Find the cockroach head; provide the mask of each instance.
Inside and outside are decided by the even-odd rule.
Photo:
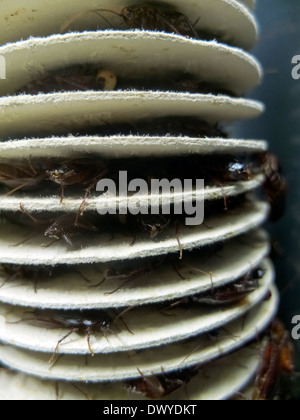
[[[66,166],[53,170],[49,171],[51,170],[46,171],[46,173],[47,179],[52,181],[58,184],[62,184],[69,178],[74,176],[75,174],[75,170],[70,168]]]
[[[251,178],[251,173],[249,169],[247,164],[239,162],[232,162],[228,164],[227,168],[230,174],[230,176],[233,180],[237,181],[242,180],[250,180]]]

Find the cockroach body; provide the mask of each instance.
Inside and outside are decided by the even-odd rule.
[[[20,208],[23,216],[22,219],[18,219],[21,223],[29,226],[39,233],[44,233],[45,236],[57,240],[63,240],[69,245],[73,248],[73,244],[71,238],[74,236],[87,232],[97,232],[100,230],[90,222],[84,218],[78,217],[78,213],[72,214],[73,213],[64,214],[55,218],[47,216],[39,217],[34,216],[29,212],[24,209],[22,204],[20,204]]]
[[[168,396],[177,390],[188,384],[192,378],[196,376],[200,368],[196,367],[191,369],[182,370],[172,373],[159,375],[145,376],[138,368],[138,370],[142,378],[128,382],[129,389],[135,392],[144,394],[147,398],[154,399],[160,399]]]
[[[294,362],[293,364],[294,352],[293,347],[289,338],[289,334],[285,329],[283,325],[280,321],[277,320],[273,322],[270,332],[270,337],[263,351],[262,361],[257,374],[255,389],[253,393],[253,400],[273,400],[275,396],[278,383],[282,374],[285,373],[291,374],[294,370]]]
[[[88,196],[92,189],[96,186],[97,182],[103,178],[107,174],[108,170],[103,162],[99,162],[88,159],[82,159],[80,160],[73,160],[66,162],[59,167],[46,172],[47,179],[61,186],[61,204],[64,198],[65,187],[70,186],[86,186],[86,194],[80,208],[80,212],[83,214],[84,205]]]
[[[200,296],[195,296],[191,297],[191,303],[214,305],[231,305],[236,303],[242,301],[257,289],[258,283],[258,278],[254,279],[250,279],[247,275],[243,279],[232,285],[226,286],[220,289],[212,290],[209,294]]]
[[[252,176],[249,165],[247,163],[235,161],[236,162],[231,162],[227,165],[223,175],[224,180],[229,181],[246,181],[251,180]]]
[[[186,305],[190,306],[191,304],[202,305],[231,305],[242,301],[246,298],[257,289],[258,285],[258,280],[262,279],[265,275],[265,271],[259,268],[250,273],[249,273],[242,278],[236,281],[234,284],[215,289],[212,281],[212,288],[210,292],[198,295],[194,295],[180,300],[170,305],[167,309],[181,305]],[[211,282],[212,280],[212,273],[206,273],[211,275]],[[205,273],[201,269],[198,271]]]
[[[87,220],[82,218],[78,218],[78,214],[66,214],[55,219],[51,226],[47,228],[44,234],[48,237],[58,240],[62,239],[69,245],[73,248],[73,244],[71,238],[76,235],[82,233],[87,232],[97,232],[100,230]]]
[[[155,2],[146,2],[146,3],[130,6],[122,9],[120,16],[121,15],[124,21],[130,29],[140,28],[138,29],[160,31],[170,33],[174,33],[185,36],[198,38],[198,34],[191,23],[186,16],[178,11],[172,5]]]
[[[111,13],[118,16],[122,19],[129,29],[138,29],[154,31],[160,31],[168,33],[173,33],[184,36],[198,38],[199,34],[186,16],[171,5],[153,1],[154,2],[146,2],[141,4],[137,4],[123,8],[119,13],[109,9],[91,9],[77,14],[71,17],[61,28],[61,32],[65,32],[69,28],[71,24],[75,22],[89,13],[95,13],[112,26],[104,16],[102,13]]]
[[[170,226],[171,222],[171,218],[161,215],[145,215],[138,217],[138,224],[142,231],[143,231],[153,240],[154,240],[160,235]]]
[[[265,153],[260,155],[259,160],[261,167],[266,178],[265,182],[263,186],[264,192],[271,206],[270,220],[275,221],[281,218],[284,214],[286,202],[287,190],[287,182],[282,172],[282,168],[276,155],[270,152]]]
[[[54,328],[70,328],[70,330],[63,338],[59,340],[50,361],[52,362],[59,349],[59,346],[69,337],[73,334],[76,333],[80,335],[87,336],[87,341],[90,354],[94,357],[94,354],[90,342],[91,335],[99,331],[106,337],[111,331],[110,327],[114,319],[105,311],[43,311],[39,310],[35,312],[35,318],[24,320],[38,324],[40,323],[49,325]]]
[[[94,65],[75,65],[64,69],[59,69],[51,71],[47,76],[32,81],[19,89],[17,93],[27,94],[52,93],[58,91],[85,91],[89,90],[100,91],[107,91],[114,90],[117,84],[117,78],[115,74],[110,71],[106,70]]]

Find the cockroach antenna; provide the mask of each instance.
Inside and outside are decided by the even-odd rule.
[[[102,12],[106,12],[114,14],[122,18],[122,14],[120,14],[112,10],[108,9],[89,9],[91,10],[86,10],[77,14],[72,16],[69,20],[64,23],[60,29],[60,32],[63,33],[67,31],[68,29],[72,24],[80,19],[90,13],[94,13],[101,17],[105,22],[109,24],[110,27],[114,29],[113,25],[109,22],[109,20],[102,15]]]

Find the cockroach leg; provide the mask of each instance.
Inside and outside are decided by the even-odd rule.
[[[114,322],[116,322],[119,318],[127,330],[131,335],[135,335],[130,329],[123,318],[124,315],[131,310],[135,308],[135,306],[132,306],[125,309],[120,313],[117,316],[113,321]]]
[[[213,272],[209,272],[198,268],[193,268],[194,271],[207,275],[210,277],[211,286],[211,290],[213,294],[215,289],[215,288],[213,280]]]
[[[42,248],[46,248],[45,249],[49,248],[56,243],[57,243],[57,239],[56,239],[52,241],[47,245],[42,245]]]
[[[7,278],[4,282],[0,284],[0,290],[3,286],[4,288],[4,285],[11,281],[15,280],[18,276],[18,273],[16,273],[12,275]]]
[[[78,387],[75,383],[71,383],[72,386],[80,393],[86,398],[86,400],[90,401],[91,400],[86,392],[85,392]]]
[[[24,188],[28,185],[29,185],[29,182],[25,182],[27,183],[24,183],[20,185],[12,190],[3,195],[3,198],[8,197],[12,195],[16,192]]]
[[[130,244],[128,245],[131,247],[133,247],[135,244],[137,240],[137,236],[138,234],[137,229],[134,234],[134,236]]]
[[[63,202],[65,194],[65,189],[63,185],[61,185],[61,191],[60,204],[63,204]]]
[[[31,239],[35,237],[36,235],[36,233],[32,233],[28,235],[27,235],[25,239],[20,242],[16,244],[12,245],[12,247],[17,247],[22,245],[29,241]]]
[[[175,225],[176,227],[175,235],[179,248],[180,253],[179,260],[183,261],[183,247],[180,240],[179,235],[179,221],[177,221]]]
[[[64,354],[60,354],[49,368],[49,371],[51,371],[59,362],[64,356]]]
[[[110,296],[114,294],[123,288],[126,284],[130,283],[135,279],[128,279],[117,288],[114,290],[110,292],[106,292],[105,295],[106,296]],[[99,285],[103,284],[106,279],[104,279]],[[96,287],[98,286],[93,286]]]
[[[99,16],[110,25],[113,30],[114,28],[111,24],[100,12],[109,12],[114,14],[120,17],[122,17],[123,16],[111,10],[107,9],[91,9],[79,13],[73,16],[61,26],[60,31],[62,33],[66,32],[71,25],[75,22],[84,17],[88,14],[90,13],[94,13],[98,15]]]
[[[76,271],[79,276],[87,283],[91,283],[91,280],[89,279],[85,276],[78,270]]]
[[[58,342],[55,349],[53,354],[49,361],[49,363],[50,365],[53,361],[58,352],[60,344],[66,340],[69,337],[73,334],[79,331],[79,328],[77,327],[75,327],[67,334],[61,339]]]
[[[32,216],[32,214],[26,211],[24,208],[22,203],[19,204],[19,205],[21,212],[32,220],[35,224],[39,224],[39,220]]]
[[[87,330],[87,338],[88,348],[90,353],[93,358],[95,355],[92,349],[90,341],[91,337],[91,328],[90,326]]]
[[[107,281],[107,280],[106,276],[104,279],[95,285],[88,286],[91,288],[97,288],[99,287]]]
[[[100,174],[95,177],[85,191],[85,195],[83,200],[79,208],[76,219],[75,224],[77,227],[78,220],[80,215],[82,217],[84,214],[86,202],[92,190],[103,177],[107,175],[108,171],[107,169],[104,169]]]

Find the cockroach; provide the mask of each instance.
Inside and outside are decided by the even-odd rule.
[[[284,215],[286,203],[287,189],[287,182],[285,178],[279,161],[276,155],[270,152],[266,152],[259,155],[258,160],[261,166],[263,172],[266,178],[263,186],[264,192],[271,206],[270,219],[273,221],[277,221]]]
[[[59,340],[54,351],[49,363],[53,361],[58,351],[61,344],[68,338],[75,333],[86,336],[89,351],[92,356],[94,356],[90,341],[92,335],[100,331],[108,341],[108,334],[112,333],[111,327],[113,323],[120,319],[130,334],[133,334],[125,322],[122,317],[130,308],[128,308],[115,316],[114,316],[106,311],[87,311],[73,311],[36,310],[34,314],[35,318],[28,318],[20,321],[23,322],[28,322],[34,324],[45,324],[53,328],[70,328],[70,331],[63,337]]]
[[[72,214],[73,213],[64,214],[55,218],[47,217],[46,216],[40,217],[33,216],[33,215],[25,210],[22,204],[20,204],[20,208],[22,213],[27,218],[21,221],[22,223],[30,226],[39,232],[43,232],[46,237],[52,238],[56,240],[63,240],[69,245],[73,248],[73,244],[71,239],[72,237],[85,232],[97,232],[100,230],[90,222],[84,218],[78,218],[78,213]]]
[[[230,162],[227,164],[225,169],[222,175],[224,181],[248,181],[252,179],[252,174],[250,170],[250,166],[246,163],[239,161],[233,161],[235,162]]]
[[[137,380],[129,381],[127,385],[131,391],[144,394],[147,398],[154,399],[160,399],[168,396],[177,390],[188,384],[199,372],[199,367],[195,367],[189,369],[176,371],[178,372],[159,375],[146,376],[138,369],[141,378]]]
[[[149,236],[151,240],[156,240],[162,233],[166,231],[173,221],[171,216],[168,217],[164,215],[142,215],[137,218],[138,227]],[[183,258],[183,248],[179,236],[179,221],[175,219],[175,237],[177,241],[179,247],[180,255],[179,259],[182,260]]]
[[[138,4],[123,8],[120,13],[109,9],[93,9],[82,12],[71,17],[61,28],[61,32],[65,32],[70,26],[72,24],[89,13],[95,13],[99,15],[107,22],[106,18],[102,14],[102,12],[107,12],[119,16],[130,29],[138,29],[156,31],[160,31],[168,33],[173,33],[184,36],[198,38],[199,36],[193,25],[186,16],[177,10],[171,5],[153,1],[140,4]]]
[[[72,247],[74,246],[71,239],[72,237],[85,232],[99,232],[99,229],[87,220],[82,218],[78,218],[78,214],[67,214],[57,218],[47,229],[44,234],[46,236],[54,239],[59,240],[63,239],[66,243]]]
[[[29,190],[36,189],[45,181],[46,175],[46,170],[35,168],[29,160],[28,164],[18,162],[17,161],[15,165],[6,163],[0,163],[0,182],[12,190],[4,196],[8,196],[19,190]]]
[[[187,297],[173,303],[165,309],[170,309],[177,306],[182,305],[188,305],[189,307],[194,304],[199,305],[230,305],[234,304],[243,300],[257,289],[258,285],[258,280],[263,278],[265,274],[265,271],[261,269],[257,269],[251,273],[246,275],[242,278],[236,281],[234,284],[215,289],[213,284],[212,277],[212,273],[207,273],[201,270],[198,271],[211,275],[212,287],[211,292]]]
[[[293,356],[293,347],[289,338],[289,334],[285,329],[283,325],[279,320],[275,320],[271,327],[269,339],[263,351],[262,360],[257,374],[255,388],[253,395],[253,400],[273,400],[275,396],[277,385],[282,374],[285,373],[291,374],[294,370]]]
[[[56,354],[58,353],[59,347],[65,340],[73,334],[76,333],[80,335],[87,335],[88,350],[93,357],[94,355],[90,342],[91,334],[100,331],[106,337],[111,331],[110,327],[113,320],[111,316],[105,311],[81,311],[83,312],[75,311],[46,311],[36,310],[34,318],[23,319],[26,321],[39,324],[49,324],[50,327],[55,328],[70,328],[70,331],[63,337],[58,342],[49,363],[53,361]]]
[[[258,269],[253,272],[245,276],[233,284],[228,286],[225,286],[219,289],[213,289],[209,294],[199,295],[192,296],[190,299],[191,303],[201,304],[216,305],[230,305],[234,304],[243,300],[256,290],[258,286],[258,280],[262,279],[265,275],[265,271],[261,269]]]
[[[115,89],[117,84],[117,77],[113,72],[104,69],[99,66],[91,65],[85,64],[87,65],[75,65],[62,69],[53,70],[46,76],[30,82],[18,90],[17,94],[27,94],[52,93],[58,91],[85,91],[89,90],[102,91],[110,91]]]
[[[137,221],[142,231],[143,231],[153,240],[154,240],[171,225],[171,219],[172,218],[161,215],[143,215],[138,217]]]
[[[207,175],[208,179],[210,177],[213,182],[217,185],[223,190],[224,182],[228,182],[232,183],[234,182],[249,181],[252,179],[253,175],[250,169],[250,165],[242,160],[235,160],[229,162],[225,164],[225,168],[220,165],[216,166],[212,166],[208,171]],[[226,211],[228,211],[228,198],[223,191],[224,209]]]
[[[73,160],[63,163],[60,167],[49,170],[46,173],[47,179],[61,186],[61,203],[63,202],[65,190],[65,187],[70,186],[86,186],[86,193],[83,202],[80,207],[80,212],[83,213],[84,204],[90,192],[96,185],[108,172],[106,165],[102,162],[97,162],[90,159],[83,159],[79,160]]]

